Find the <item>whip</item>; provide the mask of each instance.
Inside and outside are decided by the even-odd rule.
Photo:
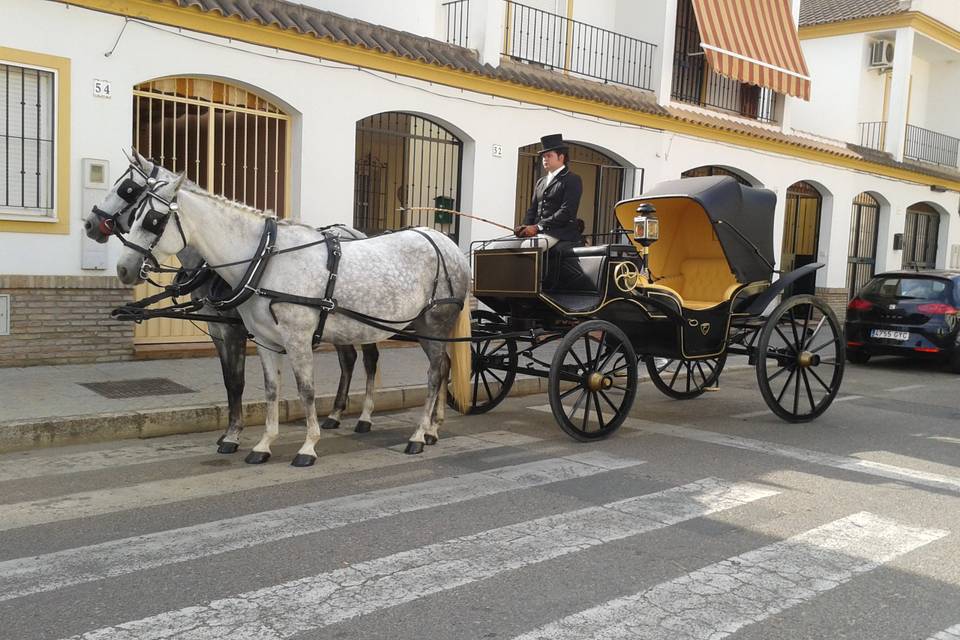
[[[508,231],[512,234],[514,233],[514,228],[498,223],[482,217],[457,211],[444,208],[430,207],[406,207],[395,209],[398,211],[419,211],[417,210],[427,211],[442,212],[449,213],[483,222]]]

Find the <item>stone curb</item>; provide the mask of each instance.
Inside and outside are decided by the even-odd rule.
[[[0,453],[51,447],[130,439],[140,439],[171,435],[225,430],[228,419],[227,404],[197,405],[167,409],[115,412],[75,416],[60,416],[0,423]],[[422,407],[426,397],[426,385],[377,389],[375,405],[377,412]],[[509,396],[523,396],[546,392],[547,382],[546,378],[517,377]],[[303,419],[304,415],[299,399],[280,399],[279,415],[281,423]],[[262,425],[265,421],[265,402],[244,402],[244,426]],[[317,396],[316,403],[318,415],[324,416],[331,410],[335,394]],[[350,393],[347,414],[359,414],[362,406],[363,392]]]

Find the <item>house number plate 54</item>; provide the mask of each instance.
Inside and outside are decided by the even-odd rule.
[[[112,97],[112,90],[110,81],[95,79],[93,82],[93,94],[95,97],[110,98]]]

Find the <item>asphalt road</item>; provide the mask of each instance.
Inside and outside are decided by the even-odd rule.
[[[302,470],[288,466],[302,438],[302,425],[289,425],[269,464],[255,468],[242,463],[259,430],[250,429],[237,456],[216,455],[211,434],[58,449],[0,456],[0,639],[151,638],[511,639],[515,638],[798,639],[957,639],[960,630],[960,376],[893,360],[881,360],[849,368],[838,402],[813,424],[789,425],[766,412],[750,369],[727,371],[717,392],[686,402],[669,400],[642,383],[630,420],[612,439],[590,444],[575,443],[557,428],[542,396],[511,399],[486,416],[450,418],[438,444],[419,457],[400,453],[417,417],[411,413],[378,416],[372,434],[324,433],[317,466]]]

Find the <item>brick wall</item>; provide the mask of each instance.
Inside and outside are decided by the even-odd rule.
[[[833,289],[831,288],[817,288],[816,295],[824,300],[834,311],[842,327],[846,313],[846,306],[849,301],[849,295],[846,288]]]
[[[110,310],[133,299],[132,288],[122,285],[117,277],[89,276],[0,276],[0,294],[10,295],[10,336],[0,336],[0,367],[101,362],[128,360],[133,357],[133,323],[113,321],[109,316]]]

